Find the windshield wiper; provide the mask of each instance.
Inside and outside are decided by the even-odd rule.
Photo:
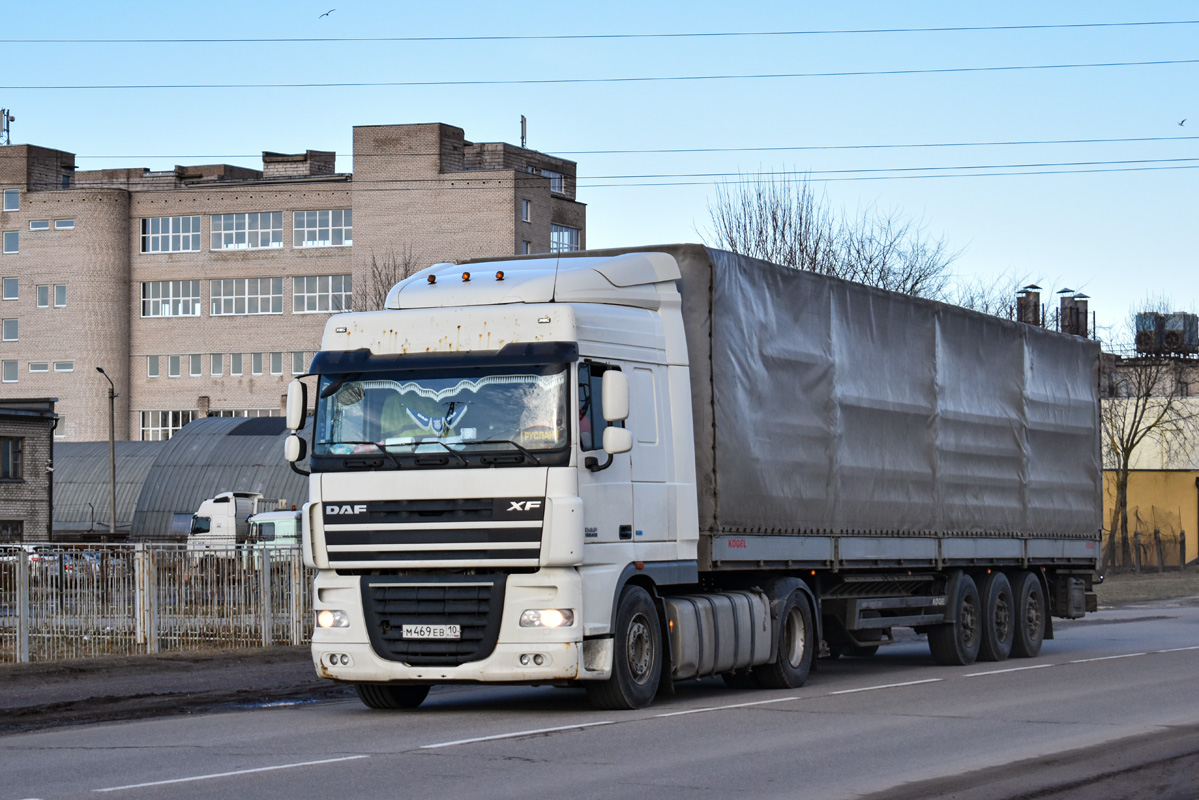
[[[342,445],[368,445],[373,447],[378,451],[383,454],[392,462],[396,469],[401,469],[402,467],[398,458],[383,446],[376,442],[372,441],[359,441],[343,440],[341,441],[324,441],[316,443],[319,445],[331,446]],[[355,455],[363,455],[359,453],[353,454],[348,453],[344,454],[330,453],[331,456],[345,458]]]
[[[512,446],[528,457],[537,465],[541,465],[540,459],[529,450],[516,442],[509,439],[493,439],[487,440],[471,441],[471,444],[507,444]]]
[[[411,446],[413,449],[413,454],[416,455],[419,447],[426,444],[437,444],[442,446],[464,466],[470,466],[465,458],[443,441],[434,439],[423,440],[402,446]]]

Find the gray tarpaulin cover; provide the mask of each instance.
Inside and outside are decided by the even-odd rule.
[[[987,534],[1095,538],[1101,522],[1097,384],[1097,343],[962,309],[696,246],[644,248],[672,253],[679,262],[694,398],[701,531],[707,532],[782,533]]]

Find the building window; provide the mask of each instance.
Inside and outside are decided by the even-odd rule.
[[[46,285],[40,285],[36,287],[36,304],[38,308],[45,308],[49,307],[50,286]]]
[[[545,169],[541,169],[541,175],[550,179],[550,189],[551,193],[564,194],[564,174],[556,171]]]
[[[189,357],[189,373],[190,377],[200,377],[202,374],[202,354],[191,354]]]
[[[0,543],[8,543],[21,542],[23,538],[23,520],[0,520]]]
[[[272,352],[270,355],[270,373],[273,375],[283,375],[283,352]]]
[[[251,357],[252,365],[252,375],[258,376],[263,374],[263,353],[253,353]]]
[[[293,213],[293,247],[335,247],[352,245],[352,212],[349,208],[317,211],[297,211]]]
[[[6,231],[3,235],[3,252],[6,254],[14,254],[19,252],[19,234],[15,231]]]
[[[210,312],[213,316],[230,315],[282,314],[283,298],[283,278],[259,278],[211,280],[210,285]]]
[[[54,432],[55,439],[66,438],[67,434],[67,416],[59,413]]]
[[[522,221],[529,222],[531,221],[531,200],[521,200],[521,217]]]
[[[3,437],[0,441],[0,480],[23,480],[22,446],[23,438]]]
[[[211,250],[282,248],[283,224],[283,212],[252,212],[218,215],[211,215]]]
[[[2,322],[2,341],[19,341],[18,319],[4,319]]]
[[[199,280],[184,280],[180,281],[151,281],[142,283],[142,317],[162,317],[199,316],[201,312]]]
[[[19,190],[13,189],[6,189],[3,193],[3,211],[15,211],[19,210]]]
[[[15,277],[7,277],[3,279],[3,300],[15,300],[19,299],[19,292],[18,279]]]
[[[160,377],[160,371],[159,356],[155,355],[147,356],[147,377],[150,379],[155,379]]]
[[[179,216],[168,217],[142,218],[141,223],[141,253],[180,252],[195,252],[201,250],[201,216]]]
[[[141,411],[141,441],[164,441],[170,439],[172,435],[195,418],[195,410],[184,410],[180,411]]]
[[[58,361],[54,363],[54,372],[74,372],[74,361]]]
[[[293,313],[310,313],[350,311],[352,302],[352,282],[351,275],[342,275],[293,277]]]
[[[305,374],[307,370],[306,365],[305,352],[292,352],[292,373],[295,375]]]
[[[181,373],[181,356],[175,355],[170,355],[168,358],[168,378],[179,378]]]
[[[532,253],[532,246],[530,241],[522,241],[522,253],[527,255]]]
[[[230,354],[230,376],[243,376],[243,355],[240,353]]]
[[[552,224],[551,229],[551,252],[569,252],[578,251],[580,246],[579,237],[580,229],[556,224]]]
[[[30,373],[49,373],[49,362],[30,362],[28,366]]]
[[[15,383],[18,379],[18,362],[15,360],[0,361],[0,380],[5,383]]]
[[[50,220],[31,220],[29,223],[29,227],[30,231],[38,231],[49,230],[50,226]]]
[[[75,219],[60,219],[54,221],[54,226],[56,230],[73,230],[75,227]]]
[[[276,408],[257,408],[253,409],[233,409],[211,410],[207,413],[209,417],[238,418],[273,417],[281,416],[280,410]]]
[[[210,354],[210,374],[214,377],[219,377],[223,375],[223,354]]]
[[[67,285],[54,285],[54,303],[55,307],[65,307],[67,302]]]

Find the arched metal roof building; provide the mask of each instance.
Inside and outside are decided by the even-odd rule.
[[[283,458],[283,445],[287,433],[283,418],[212,418],[197,419],[182,428],[167,442],[116,442],[118,533],[127,531],[130,540],[178,540],[186,537],[186,529],[180,530],[180,523],[195,513],[202,501],[225,491],[260,492],[268,504],[273,500],[286,507],[303,505],[308,495],[307,478],[294,472]],[[62,443],[56,447],[54,530],[63,537],[90,529],[98,534],[106,531],[109,498],[108,442]],[[103,523],[82,524],[90,503]]]

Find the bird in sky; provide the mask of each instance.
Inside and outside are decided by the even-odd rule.
[[[1187,120],[1187,118],[1185,118],[1178,123],[1179,127],[1184,126],[1184,125]]]
[[[335,8],[331,9],[330,9],[317,17],[321,18],[329,16],[332,12],[336,10]]]

